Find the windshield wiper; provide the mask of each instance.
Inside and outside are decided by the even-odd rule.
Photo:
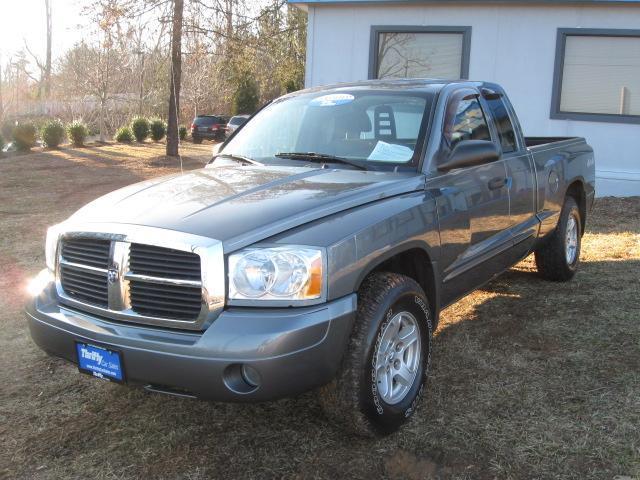
[[[326,154],[311,152],[282,152],[275,154],[275,157],[296,160],[307,160],[312,162],[329,163],[337,163],[346,164],[365,171],[367,169],[362,165],[345,158]]]
[[[213,157],[212,161],[219,157],[225,157],[238,162],[245,164],[255,165],[260,166],[264,166],[264,164],[245,156],[233,154],[223,153],[219,153]]]

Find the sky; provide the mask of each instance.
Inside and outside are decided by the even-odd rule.
[[[46,25],[45,0],[0,0],[1,5],[0,14],[0,53],[3,63],[13,54],[24,47],[25,41],[36,55],[43,59],[46,51]],[[82,30],[81,26],[83,19],[80,14],[82,7],[87,4],[90,0],[51,0],[52,6],[52,53],[54,60],[62,55],[64,51],[82,38]]]

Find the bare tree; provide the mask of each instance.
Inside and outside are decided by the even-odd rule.
[[[46,56],[44,74],[44,94],[46,99],[49,99],[51,94],[51,81],[52,59],[52,17],[51,4],[52,0],[45,0],[46,18],[47,33],[46,48]]]
[[[169,100],[168,121],[166,151],[166,156],[178,156],[179,152],[179,135],[178,122],[179,100],[181,81],[181,49],[183,18],[184,5],[183,0],[174,0],[174,4],[172,20],[171,62],[169,93]]]

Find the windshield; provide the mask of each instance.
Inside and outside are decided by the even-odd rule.
[[[247,120],[246,117],[242,117],[236,116],[237,117],[232,117],[229,122],[229,124],[234,125],[239,125],[243,123]]]
[[[260,111],[225,146],[221,154],[244,156],[263,163],[281,163],[287,158],[300,162],[306,159],[284,154],[309,153],[337,157],[359,163],[366,167],[377,165],[417,165],[421,146],[433,98],[432,93],[380,90],[342,90],[338,93],[317,92],[279,99]]]

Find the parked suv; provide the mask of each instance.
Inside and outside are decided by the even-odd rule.
[[[226,137],[226,126],[227,120],[225,117],[217,115],[200,115],[195,117],[191,126],[191,133],[193,142],[198,144],[202,142],[203,139],[218,141],[223,141]]]
[[[570,281],[579,266],[581,240],[594,198],[595,166],[593,151],[582,137],[524,137],[511,103],[498,85],[481,82],[421,80],[363,82],[299,91],[271,102],[230,138],[206,168],[128,186],[94,201],[61,224],[50,228],[46,239],[46,267],[37,278],[26,313],[32,337],[44,350],[78,364],[79,370],[102,379],[143,386],[149,390],[219,401],[262,402],[315,389],[329,420],[364,434],[393,432],[412,415],[428,385],[427,374],[432,357],[432,335],[442,310],[533,252],[540,277],[555,281]],[[557,314],[549,304],[545,315]]]

